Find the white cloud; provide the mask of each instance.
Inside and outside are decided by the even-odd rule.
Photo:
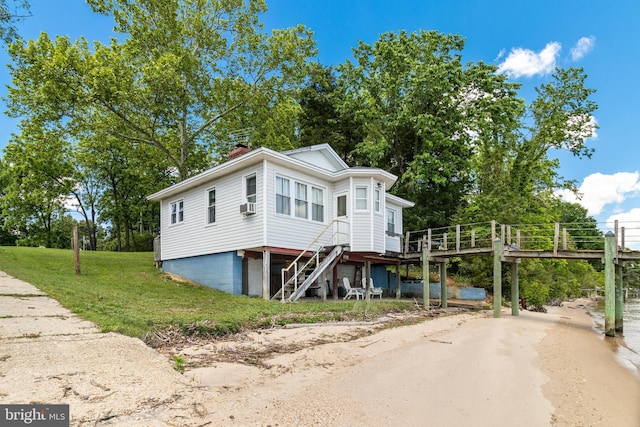
[[[548,74],[554,70],[556,63],[556,59],[561,49],[561,44],[557,42],[551,42],[546,45],[544,49],[537,53],[531,50],[522,48],[513,48],[504,61],[498,66],[498,73],[505,73],[513,77],[517,78],[522,76],[531,77],[535,75],[544,75]]]
[[[595,43],[595,39],[594,35],[589,37],[584,37],[580,38],[574,47],[570,50],[572,60],[576,61],[582,58],[594,48]]]
[[[616,214],[609,217],[606,222],[607,229],[613,231],[616,219],[618,222],[618,226],[620,237],[620,245],[622,238],[622,228],[624,228],[624,246],[631,249],[640,250],[640,208],[635,208],[626,212]]]
[[[566,191],[562,191],[557,194],[565,201],[575,203],[579,203],[588,210],[588,215],[592,216],[599,215],[605,206],[613,203],[618,204],[623,202],[627,198],[640,192],[640,172],[619,172],[612,175],[608,175],[597,173],[587,176],[578,190],[582,197],[578,200],[573,193]]]

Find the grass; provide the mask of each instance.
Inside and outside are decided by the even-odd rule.
[[[81,275],[75,275],[73,252],[69,250],[17,247],[0,247],[0,270],[10,275],[32,284],[58,301],[65,307],[79,316],[95,323],[104,331],[118,332],[133,337],[143,338],[149,333],[178,325],[187,335],[222,335],[246,329],[261,328],[290,323],[305,323],[354,319],[363,319],[381,314],[415,309],[414,303],[405,301],[375,301],[368,304],[362,301],[297,302],[291,304],[233,295],[193,284],[172,280],[154,267],[152,253],[81,252]]]

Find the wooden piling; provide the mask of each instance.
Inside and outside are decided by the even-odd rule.
[[[519,316],[519,306],[520,302],[519,291],[518,266],[518,260],[515,260],[511,265],[511,296],[512,316]]]
[[[447,270],[446,261],[440,263],[440,275],[441,297],[441,308],[448,308],[448,296],[446,278],[447,274]]]
[[[429,258],[428,245],[423,245],[422,257],[423,273],[422,271],[423,279],[423,305],[425,310],[430,310],[429,280]]]
[[[502,246],[502,242],[500,238],[496,238],[493,243],[494,243],[494,264],[493,287],[493,300],[494,318],[501,318],[502,287],[502,280],[501,260],[503,248]]]
[[[615,255],[616,235],[610,231],[605,234],[605,251],[604,255],[605,263],[605,336],[615,337],[615,268],[614,261]]]
[[[622,266],[616,264],[616,276],[615,299],[615,332],[621,334],[622,334],[623,330],[623,271]]]

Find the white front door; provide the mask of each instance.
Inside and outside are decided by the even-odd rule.
[[[334,206],[334,217],[335,221],[334,232],[334,244],[350,244],[350,235],[348,219],[348,194],[346,193],[340,193],[335,195]]]

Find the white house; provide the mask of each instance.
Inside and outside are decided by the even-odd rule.
[[[402,247],[402,210],[414,204],[386,192],[398,177],[379,168],[349,167],[327,143],[285,152],[277,152],[263,147],[252,151],[240,146],[230,154],[230,160],[213,168],[149,196],[149,200],[160,202],[160,256],[163,270],[230,293],[270,298],[275,295],[282,295],[283,277],[298,288],[311,274],[307,271],[294,278],[294,274],[320,249],[324,248],[311,264],[311,270],[322,270],[313,278],[314,286],[330,284],[329,291],[336,295],[343,276],[355,283],[364,275],[362,265],[374,265],[376,286],[386,286],[386,265],[399,264]],[[316,265],[329,255],[323,266]]]

